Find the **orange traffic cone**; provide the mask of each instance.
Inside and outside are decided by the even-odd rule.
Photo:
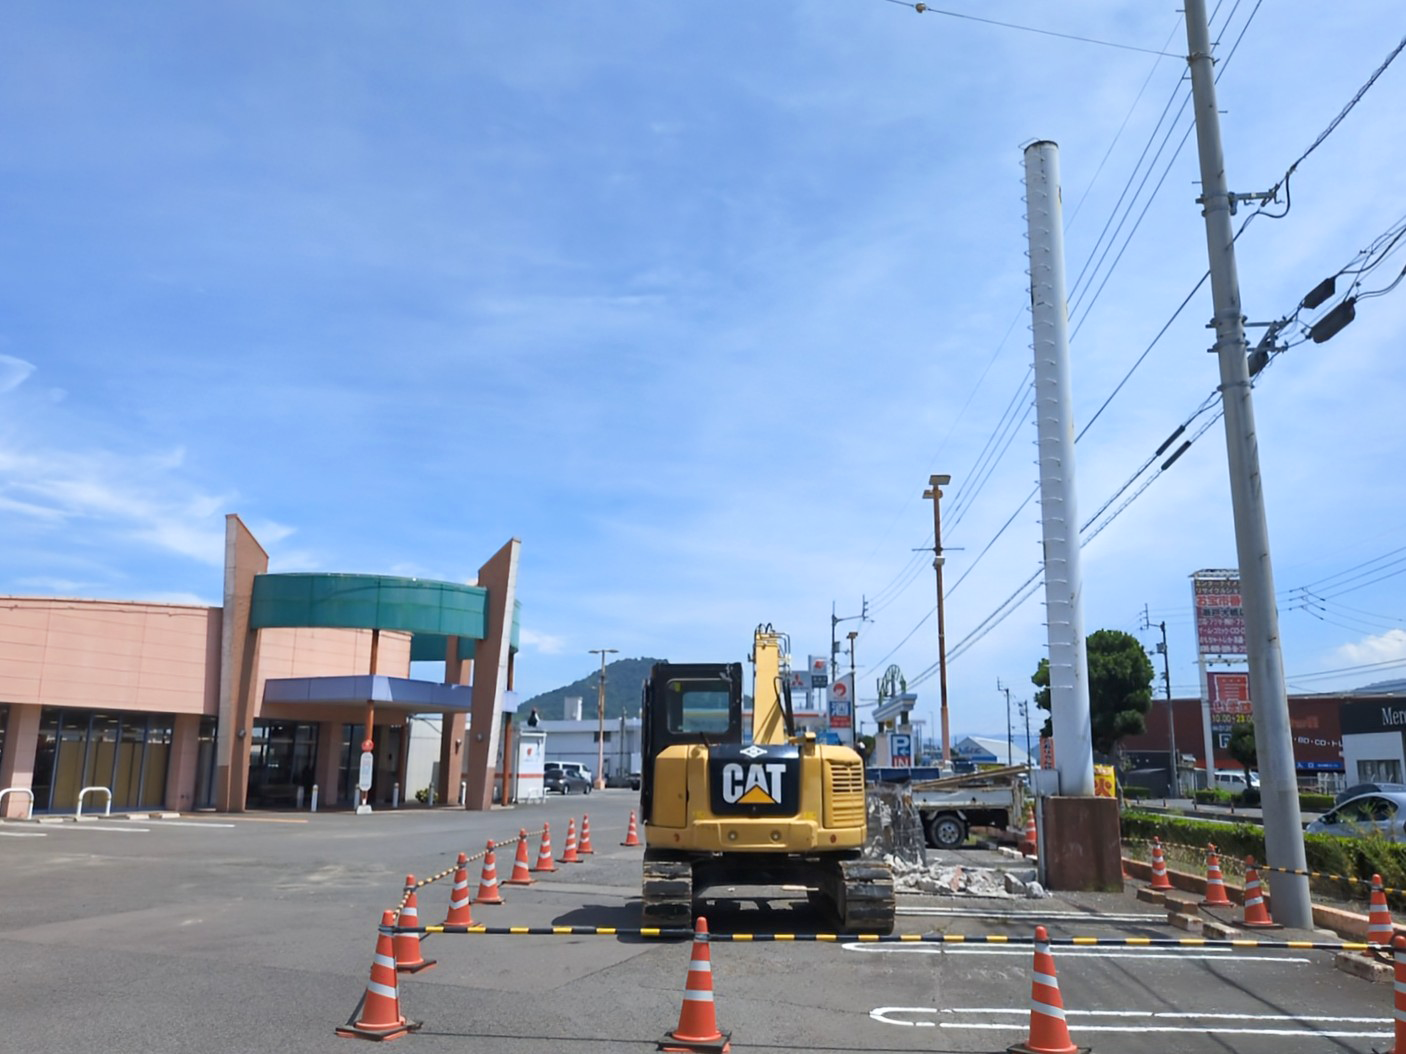
[[[533,884],[535,880],[530,876],[529,861],[528,838],[526,829],[520,829],[514,866],[510,879],[504,880],[503,884],[522,885],[528,885]]]
[[[1170,890],[1174,888],[1168,876],[1163,850],[1159,838],[1154,838],[1152,851],[1151,878],[1148,889],[1157,891]]]
[[[396,924],[396,912],[388,910],[382,914],[369,981],[360,1005],[346,1024],[335,1029],[337,1035],[349,1038],[362,1038],[381,1041],[396,1039],[419,1027],[418,1023],[408,1022],[399,1012],[396,967],[391,930]]]
[[[1227,894],[1215,845],[1208,843],[1208,853],[1207,872],[1205,896],[1199,903],[1204,906],[1213,906],[1228,907],[1233,906]]]
[[[594,851],[591,845],[590,837],[589,818],[589,814],[583,814],[581,826],[581,831],[580,842],[578,850],[581,855],[592,855]]]
[[[575,819],[569,819],[565,847],[561,859],[561,863],[577,863],[581,862],[578,854],[575,830]]]
[[[1277,928],[1277,924],[1273,922],[1262,896],[1260,880],[1252,856],[1247,856],[1245,860],[1244,916],[1242,926],[1258,928]]]
[[[544,823],[542,834],[538,859],[532,870],[538,872],[555,872],[557,868],[553,858],[550,837],[549,824]]]
[[[487,842],[487,847],[481,874],[480,884],[475,899],[479,904],[500,905],[504,903],[499,891],[496,870],[496,862],[494,854],[494,844],[491,840]]]
[[[454,874],[449,911],[444,921],[444,925],[458,925],[469,926],[473,925],[466,854],[459,852]]]
[[[1007,1047],[1008,1054],[1085,1054],[1090,1048],[1081,1048],[1072,1043],[1069,1036],[1053,958],[1045,927],[1038,925],[1035,932],[1029,1037],[1027,1043]]]
[[[425,960],[421,953],[419,933],[405,933],[394,935],[394,963],[397,971],[414,973],[431,968],[436,965],[436,960]],[[406,886],[405,903],[400,910],[396,926],[415,928],[420,926],[417,897],[415,891],[417,887],[414,875],[407,875],[405,882]]]
[[[1406,937],[1397,936],[1392,939],[1391,944],[1394,950],[1394,1014],[1395,1020],[1393,1046],[1381,1054],[1406,1054]]]
[[[677,1028],[658,1041],[658,1049],[662,1051],[691,1052],[724,1052],[730,1050],[730,1033],[720,1032],[716,1024],[707,921],[704,917],[698,917],[681,1012]]]
[[[1023,855],[1032,856],[1038,854],[1038,832],[1033,807],[1027,813],[1024,835],[1021,847]]]
[[[1373,874],[1370,898],[1368,931],[1367,938],[1369,943],[1387,946],[1392,944],[1394,935],[1394,926],[1386,899],[1380,874]]]
[[[641,845],[638,835],[635,810],[631,810],[630,814],[627,834],[625,842],[620,843],[624,846],[637,846]]]

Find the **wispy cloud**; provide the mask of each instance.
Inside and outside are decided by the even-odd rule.
[[[1396,628],[1381,634],[1369,636],[1340,646],[1335,653],[1336,657],[1346,663],[1362,665],[1406,659],[1406,629]]]

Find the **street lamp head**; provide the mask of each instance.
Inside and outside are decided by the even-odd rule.
[[[854,641],[859,635],[858,631],[849,631],[847,634],[847,640]]]

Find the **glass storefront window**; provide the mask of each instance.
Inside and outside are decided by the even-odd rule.
[[[297,806],[301,789],[303,801],[307,800],[314,782],[319,729],[317,724],[258,719],[252,730],[247,805],[258,807]]]
[[[163,714],[122,714],[45,708],[41,713],[33,786],[36,811],[68,811],[76,808],[80,789],[90,786],[105,787],[112,792],[112,808],[159,807],[165,805],[165,784],[173,729],[172,718]],[[84,802],[85,809],[97,810],[105,803],[102,795],[91,794]]]

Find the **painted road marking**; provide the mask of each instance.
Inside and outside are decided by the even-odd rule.
[[[1173,959],[1179,961],[1211,960],[1230,962],[1263,962],[1279,964],[1310,964],[1311,960],[1304,957],[1268,954],[1256,955],[1240,954],[1237,949],[1227,948],[1187,947],[1185,951],[1173,949],[1154,949],[1140,950],[1126,946],[1059,946],[1058,956],[1061,961],[1071,957],[1132,958],[1144,960],[1155,959]],[[845,950],[871,953],[945,955],[985,955],[1030,958],[1032,953],[1030,947],[974,944],[886,944],[853,942],[841,945]]]
[[[45,832],[11,831],[6,831],[0,830],[0,836],[21,837],[43,837],[47,836]]]
[[[897,912],[901,915],[985,919],[998,922],[1014,920],[1043,922],[1068,920],[1089,923],[1112,923],[1143,922],[1165,925],[1165,914],[1145,913],[1092,914],[1084,912],[1040,912],[1036,911],[996,912],[965,908],[921,907],[911,907],[900,905]]]
[[[1392,1022],[1380,1018],[1194,1013],[1143,1011],[1089,1011],[1065,1010],[1067,1018],[1136,1017],[1138,1021],[1125,1024],[1094,1024],[1081,1021],[1070,1026],[1074,1032],[1187,1033],[1214,1035],[1256,1035],[1288,1037],[1391,1039],[1393,1031],[1375,1031],[1284,1027],[1290,1025],[1332,1024],[1361,1024],[1389,1028]],[[905,1027],[1009,1031],[1025,1027],[1029,1017],[1029,1007],[962,1009],[890,1006],[876,1008],[869,1013],[875,1022]],[[957,1015],[964,1013],[1008,1015],[1016,1019],[1008,1023],[921,1020],[921,1017]],[[1183,1025],[1148,1023],[1166,1019],[1230,1020],[1266,1023],[1260,1027],[1230,1027],[1215,1024]],[[894,1015],[920,1015],[919,1019],[908,1019]]]
[[[72,831],[122,833],[149,833],[149,828],[134,827],[126,824],[118,826],[103,826],[85,821],[81,823],[54,825],[50,827],[50,831]]]
[[[166,820],[160,819],[154,821],[158,827],[178,826],[208,828],[232,828],[237,825],[230,822],[196,821]]]

